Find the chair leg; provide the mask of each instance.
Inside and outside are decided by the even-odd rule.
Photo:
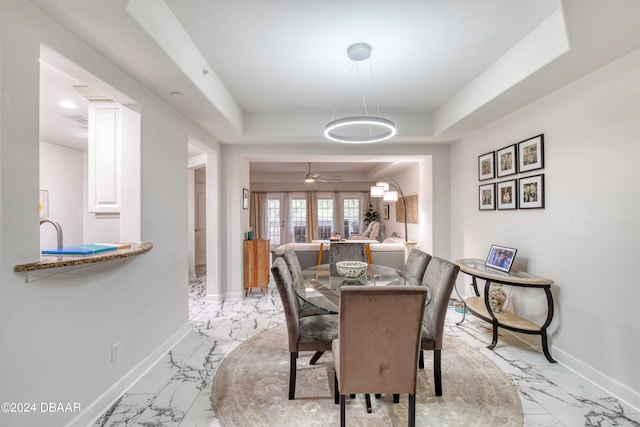
[[[400,396],[399,394],[393,394],[393,402],[397,404],[398,402],[399,404]]]
[[[297,352],[290,352],[290,371],[289,394],[289,400],[294,400],[295,398],[296,375],[296,361],[298,354]]]
[[[334,371],[334,403],[337,404],[340,402],[340,397],[338,383],[337,375]]]
[[[411,427],[415,427],[415,422],[416,402],[416,398],[415,394],[409,394],[409,406],[408,411],[409,409],[408,420],[408,426]]]
[[[315,364],[320,358],[324,353],[323,351],[317,351],[312,357],[309,363],[311,365],[315,365]]]
[[[434,350],[434,374],[435,392],[436,396],[442,396],[442,390],[441,367],[441,350]]]
[[[372,413],[372,406],[371,401],[370,394],[365,394],[366,408],[367,413]]]
[[[424,352],[425,351],[421,350],[419,352],[419,369],[424,369]]]
[[[341,427],[346,427],[345,412],[346,414],[346,396],[344,395],[340,395],[340,415]]]

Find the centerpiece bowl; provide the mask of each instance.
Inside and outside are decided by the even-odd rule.
[[[358,261],[341,261],[336,263],[336,267],[339,274],[347,279],[355,280],[360,278],[365,274],[369,263]]]

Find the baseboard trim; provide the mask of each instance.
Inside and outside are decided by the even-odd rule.
[[[609,393],[621,401],[633,408],[636,412],[640,412],[640,393],[617,380],[616,380],[578,359],[556,347],[553,347],[554,358],[568,369]]]
[[[161,360],[169,350],[171,350],[183,337],[192,330],[191,324],[187,322],[161,345],[109,388],[99,397],[84,408],[82,412],[68,423],[66,427],[82,427],[95,424],[97,419],[105,412],[134,384]]]
[[[577,358],[555,346],[551,346],[550,351],[554,359],[569,370],[610,394],[627,405],[633,408],[636,412],[640,412],[640,393],[624,384],[614,379]],[[540,340],[539,336],[518,334],[507,330],[501,329],[501,331],[508,333],[541,353],[542,353],[542,348],[540,344]]]

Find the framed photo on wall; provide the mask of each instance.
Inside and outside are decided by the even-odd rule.
[[[496,197],[498,210],[509,210],[517,208],[517,183],[516,178],[512,180],[504,181],[497,183]]]
[[[479,210],[495,210],[495,183],[489,184],[479,185]]]
[[[495,152],[494,151],[481,155],[478,159],[478,166],[479,180],[481,181],[489,179],[493,179],[495,176],[494,160],[495,156],[494,157]]]
[[[519,179],[519,209],[529,209],[544,208],[544,174],[536,175]]]
[[[544,135],[541,134],[518,143],[518,172],[522,173],[530,171],[544,168]]]
[[[243,188],[243,209],[249,209],[249,190],[245,188]]]
[[[516,174],[517,160],[517,156],[516,143],[496,151],[496,157],[497,177],[502,177],[510,175]]]
[[[390,210],[389,204],[384,204],[383,207],[383,218],[384,220],[388,220],[389,218],[389,208]]]

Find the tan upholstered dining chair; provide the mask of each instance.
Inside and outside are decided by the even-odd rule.
[[[332,339],[336,339],[338,320],[336,315],[316,315],[304,317],[299,317],[297,297],[293,288],[292,278],[286,263],[283,258],[277,258],[273,263],[271,270],[282,302],[288,334],[288,344],[290,355],[289,400],[295,399],[296,374],[298,353],[304,351],[322,352],[331,350]]]
[[[409,254],[405,262],[404,268],[403,270],[404,272],[421,281],[423,277],[428,264],[431,259],[431,255],[418,249],[413,249]]]
[[[442,396],[441,359],[445,320],[448,304],[459,270],[458,266],[446,260],[436,257],[432,257],[427,266],[422,283],[430,289],[430,301],[424,317],[421,341],[421,348],[419,362],[420,369],[424,369],[424,350],[433,350],[434,383],[436,396]]]
[[[409,394],[409,426],[415,426],[415,408],[416,376],[422,324],[427,294],[426,288],[422,286],[387,286],[375,287],[345,286],[341,289],[338,339],[334,340],[332,346],[335,368],[335,401],[340,403],[341,426],[345,426],[346,403],[344,398],[348,394]]]

